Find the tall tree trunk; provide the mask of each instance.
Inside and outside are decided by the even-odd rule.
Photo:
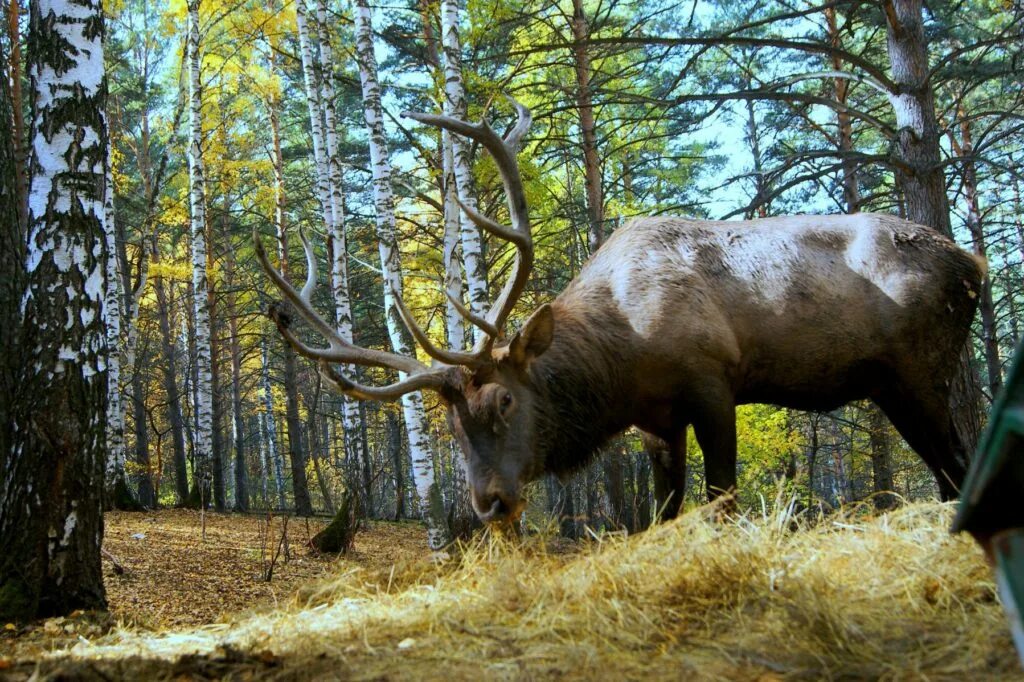
[[[362,477],[364,492],[364,513],[372,517],[374,508],[373,479],[372,466],[366,428],[367,417],[366,410],[366,403],[362,401],[356,401],[359,411],[360,445],[361,451],[359,455],[362,466]]]
[[[873,501],[877,510],[891,509],[897,505],[897,499],[893,492],[894,485],[891,464],[891,446],[885,418],[879,409],[873,406],[868,411],[869,420],[868,424],[873,476]]]
[[[22,360],[19,405],[7,430],[7,446],[0,456],[0,620],[24,619],[106,606],[101,567],[103,479],[105,463],[106,377],[103,307],[106,246],[104,231],[104,193],[108,138],[104,113],[106,101],[103,50],[104,19],[100,2],[65,3],[36,0],[30,5],[30,33],[33,46],[29,67],[33,98],[32,169],[28,197],[27,286],[20,298],[24,345],[14,349]]]
[[[149,260],[144,246],[140,244],[134,283],[131,274],[131,269],[123,226],[118,228],[118,253],[124,297],[125,325],[127,329],[124,344],[124,366],[132,368],[130,383],[132,388],[133,422],[135,438],[135,461],[142,473],[138,477],[138,501],[145,508],[155,508],[157,500],[150,469],[149,444],[149,431],[147,427],[147,412],[145,402],[146,388],[143,379],[143,364],[138,356],[139,329],[138,324],[143,293],[148,282]],[[153,204],[149,201],[147,205],[151,209]]]
[[[558,490],[559,498],[561,502],[560,531],[561,535],[573,539],[577,539],[580,534],[576,510],[572,482],[573,478],[566,482],[556,479]]]
[[[16,152],[11,95],[6,78],[0,78],[0,348],[7,349],[0,357],[0,501],[0,599],[0,617],[7,621],[13,617],[30,618],[35,615],[35,597],[42,585],[22,582],[19,558],[13,553],[22,551],[23,530],[40,532],[44,522],[34,519],[34,525],[22,527],[27,517],[20,513],[25,510],[30,518],[44,509],[25,508],[24,503],[32,498],[26,485],[43,473],[44,461],[19,476],[14,472],[23,437],[14,425],[25,420],[24,403],[16,390],[24,379],[24,364],[20,356],[27,340],[22,331],[20,305],[25,289],[26,240],[19,218],[17,203],[19,199],[18,176],[24,168]],[[37,537],[24,550],[42,549],[42,542]],[[41,581],[41,573],[31,577],[36,581]]]
[[[283,510],[287,508],[286,502],[283,469],[283,460],[277,439],[276,419],[274,415],[273,398],[270,379],[269,355],[265,337],[261,345],[262,371],[262,394],[264,409],[264,423],[267,435],[266,441],[270,460],[273,465],[273,471],[279,509]]]
[[[214,421],[211,346],[210,300],[208,293],[207,264],[205,175],[202,151],[202,102],[200,76],[201,72],[199,12],[200,0],[188,0],[188,36],[190,141],[188,155],[189,164],[192,259],[192,282],[194,306],[195,354],[195,413],[196,433],[194,447],[196,489],[193,493],[193,504],[201,500],[204,505],[210,500],[210,487],[214,474],[212,470]]]
[[[458,0],[441,0],[441,28],[445,70],[444,78],[445,105],[444,110],[446,115],[465,120],[467,115],[467,104],[461,64],[461,47],[459,33],[459,11]],[[487,282],[487,268],[480,229],[465,214],[455,210],[456,215],[461,214],[459,225],[462,256],[471,311],[482,317],[488,308]],[[450,143],[452,152],[451,169],[454,176],[454,187],[460,202],[474,210],[478,208],[473,188],[470,157],[470,145],[459,136],[450,136]],[[478,339],[479,331],[473,326],[474,341]],[[446,170],[446,187],[449,177]]]
[[[395,412],[388,409],[385,413],[388,450],[391,456],[395,483],[395,497],[396,503],[394,520],[398,521],[406,517],[405,504],[405,479],[403,450],[401,446],[401,430],[399,421]]]
[[[861,199],[859,189],[857,165],[851,154],[853,150],[853,120],[846,108],[848,98],[849,82],[846,78],[833,78],[833,97],[840,106],[836,108],[836,112],[839,148],[841,156],[844,201],[848,213],[859,213]],[[842,48],[842,37],[839,29],[837,13],[834,7],[824,9],[829,43],[835,48]],[[832,68],[838,72],[845,71],[845,65],[839,54],[833,53],[830,58]]]
[[[233,508],[237,511],[246,512],[250,509],[248,476],[245,441],[245,414],[243,408],[241,381],[241,350],[238,332],[237,323],[232,316],[231,327],[232,398],[232,430],[234,445],[234,493]]]
[[[155,509],[157,505],[157,495],[154,487],[149,455],[149,432],[146,421],[145,386],[144,378],[145,353],[139,354],[132,352],[131,357],[131,365],[133,369],[131,380],[136,461],[140,468],[141,472],[138,479],[138,498],[139,504],[148,509]]]
[[[814,479],[820,447],[818,429],[820,416],[817,414],[810,414],[809,425],[810,433],[810,437],[807,449],[807,470],[808,474],[807,487],[808,496],[807,503],[808,508],[813,507],[815,494],[814,485]]]
[[[14,170],[14,191],[12,197],[18,234],[24,239],[27,228],[28,167],[25,161],[26,140],[25,135],[24,106],[21,88],[22,77],[20,27],[20,10],[18,0],[9,0],[8,11],[8,33],[10,41],[9,70],[10,86],[10,96],[12,128],[10,132],[12,143]]]
[[[250,510],[245,440],[245,414],[243,408],[242,381],[242,354],[238,322],[239,312],[235,293],[236,279],[236,264],[234,250],[225,223],[224,236],[226,245],[225,266],[225,300],[228,325],[231,369],[231,402],[232,408],[231,419],[234,456],[234,489],[233,510],[244,512]]]
[[[571,25],[572,32],[576,45],[573,49],[574,66],[576,78],[576,104],[580,125],[584,167],[584,178],[588,219],[588,244],[590,253],[596,252],[603,242],[605,237],[603,196],[601,163],[597,148],[596,125],[591,84],[591,63],[585,42],[589,39],[589,26],[583,5],[583,0],[573,0],[573,15]]]
[[[769,214],[768,189],[763,161],[763,156],[760,146],[760,137],[755,107],[753,99],[747,99],[744,103],[747,115],[746,128],[747,141],[751,154],[753,165],[753,172],[755,184],[755,195],[747,212],[745,218],[749,220],[755,218],[766,218]],[[753,86],[748,79],[743,86],[749,91]]]
[[[461,231],[457,181],[455,175],[452,141],[448,131],[442,129],[440,133],[442,160],[442,173],[439,180],[439,189],[443,198],[442,217],[444,227],[443,244],[443,263],[445,274],[444,284],[447,297],[446,303],[445,326],[448,345],[452,349],[463,350],[465,346],[465,322],[453,301],[462,301],[463,271],[461,256]],[[433,17],[429,0],[420,0],[419,9],[428,67],[434,75],[435,87],[443,93],[446,84],[445,73],[441,63],[440,52],[433,28]],[[454,8],[445,6],[445,10],[455,13],[446,17],[447,21],[456,23],[455,45],[458,50],[457,15],[457,2]],[[447,108],[447,95],[440,107]],[[461,69],[458,68],[459,84],[461,88]]]
[[[465,336],[465,320],[453,301],[462,301],[463,273],[460,244],[460,208],[458,204],[457,185],[454,170],[454,160],[451,135],[446,131],[442,131],[443,177],[442,188],[444,200],[443,205],[444,234],[443,239],[443,264],[445,269],[446,313],[446,330],[448,346],[455,350],[464,350],[466,343]]]
[[[594,479],[593,470],[593,466],[589,466],[584,469],[583,476],[583,488],[582,492],[584,505],[585,515],[584,523],[593,526],[595,522],[594,493],[596,486]]]
[[[106,282],[103,311],[106,335],[107,391],[106,441],[107,457],[105,476],[106,502],[110,508],[137,511],[141,506],[128,485],[125,469],[125,411],[122,404],[121,367],[121,328],[123,292],[115,228],[113,175],[111,165],[111,157],[108,145],[106,165],[103,221],[107,254],[105,266]]]
[[[889,96],[897,124],[895,177],[905,199],[907,219],[931,227],[953,239],[940,149],[933,90],[929,77],[930,69],[924,32],[921,0],[883,0],[883,7],[887,20],[888,51],[892,76],[897,92]],[[957,440],[957,455],[966,466],[976,447],[980,431],[980,392],[977,378],[971,364],[971,350],[968,342],[961,353],[960,366],[952,385],[950,401]]]
[[[273,466],[271,460],[268,450],[267,442],[269,439],[269,435],[265,427],[265,414],[261,411],[254,417],[255,425],[254,431],[258,436],[258,448],[259,462],[258,462],[260,477],[261,508],[270,509],[269,486],[269,473]]]
[[[284,344],[283,350],[284,358],[284,380],[286,396],[286,424],[288,432],[288,445],[295,513],[300,516],[313,516],[313,510],[309,493],[306,471],[306,451],[303,440],[303,429],[299,406],[296,355],[290,345]]]
[[[316,37],[319,50],[319,74],[314,64],[305,14],[301,0],[297,5],[297,10],[303,67],[319,183],[321,190],[321,206],[327,231],[331,256],[331,283],[338,334],[347,341],[353,342],[353,330],[348,278],[348,260],[343,177],[338,141],[333,49],[331,45],[326,0],[317,0],[315,20]],[[361,451],[360,436],[359,409],[354,400],[342,397],[343,425],[347,457],[357,463]],[[322,132],[320,128],[321,114],[323,123]],[[317,85],[319,75],[319,91]]]
[[[978,188],[977,167],[973,159],[974,149],[970,120],[961,105],[957,110],[957,126],[961,134],[958,141],[950,128],[947,133],[955,154],[963,159],[962,175],[964,196],[966,203],[966,224],[971,235],[973,252],[983,259],[987,259],[987,249],[985,232],[983,228]],[[1002,365],[999,352],[998,331],[995,306],[993,298],[991,273],[986,273],[980,294],[979,308],[982,325],[982,349],[986,364],[989,399],[994,400],[1002,385]]]
[[[187,453],[185,439],[185,424],[181,404],[181,391],[178,384],[178,361],[177,344],[171,324],[170,303],[162,276],[154,274],[154,288],[157,304],[156,308],[164,361],[161,365],[164,390],[167,401],[167,418],[170,426],[172,437],[175,489],[178,505],[186,505],[189,495],[187,461]],[[154,263],[159,262],[159,253],[154,232],[152,258]]]
[[[364,115],[369,136],[378,244],[384,283],[385,316],[392,348],[397,353],[408,356],[414,354],[403,332],[403,326],[395,301],[402,293],[400,254],[397,242],[391,182],[391,171],[384,132],[380,89],[374,52],[370,9],[366,0],[356,0],[356,49],[363,95]],[[428,528],[428,545],[437,550],[449,542],[449,536],[440,488],[436,483],[433,456],[421,392],[403,394],[401,399],[417,491]]]
[[[335,509],[328,485],[322,470],[323,451],[327,447],[327,443],[320,440],[317,415],[320,401],[320,388],[318,384],[313,400],[308,403],[306,429],[309,454],[314,470],[318,487],[324,502],[324,506],[327,512],[333,514]]]
[[[210,333],[209,340],[212,420],[211,441],[211,460],[213,503],[217,511],[226,511],[225,451],[224,438],[224,406],[221,375],[221,356],[222,338],[219,332],[217,299],[213,287],[208,288],[210,319]],[[207,272],[213,272],[212,258],[208,258]]]
[[[284,381],[286,398],[286,422],[288,434],[287,439],[292,480],[293,495],[296,513],[301,516],[312,516],[313,510],[309,494],[306,470],[306,451],[303,446],[302,437],[302,422],[300,417],[296,360],[296,354],[289,344],[283,343],[284,369]],[[270,103],[270,115],[274,145],[275,193],[277,208],[275,212],[275,227],[277,232],[279,257],[279,269],[286,277],[289,273],[288,239],[285,221],[284,206],[285,197],[283,171],[283,160],[281,156],[278,108],[280,104],[275,97]]]

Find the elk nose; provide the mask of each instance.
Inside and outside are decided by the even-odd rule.
[[[508,504],[504,498],[500,496],[495,496],[489,508],[484,512],[478,514],[482,522],[487,523],[501,523],[509,520],[515,506]]]

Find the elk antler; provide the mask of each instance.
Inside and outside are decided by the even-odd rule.
[[[299,232],[307,262],[307,276],[302,290],[298,292],[270,262],[258,232],[254,229],[253,238],[258,259],[262,267],[277,287],[298,312],[329,344],[325,349],[312,347],[299,340],[290,328],[290,322],[277,307],[272,307],[271,316],[284,339],[300,354],[308,358],[318,361],[321,372],[327,382],[341,392],[360,399],[393,400],[408,392],[427,388],[438,390],[445,386],[447,367],[430,368],[413,358],[383,351],[359,347],[345,340],[313,307],[311,299],[317,280],[316,258],[311,245],[303,232]],[[330,368],[330,363],[354,364],[392,369],[409,376],[383,388],[363,386]]]
[[[504,186],[512,227],[501,225],[459,201],[460,207],[477,226],[499,238],[511,242],[517,249],[512,273],[486,317],[482,319],[472,314],[459,302],[453,299],[456,309],[473,324],[485,332],[471,353],[456,353],[458,364],[476,366],[490,362],[491,349],[528,280],[533,261],[533,249],[525,193],[516,157],[519,145],[531,123],[531,112],[523,105],[509,97],[518,114],[517,123],[503,139],[484,120],[477,125],[447,116],[406,112],[401,115],[426,124],[435,126],[477,141],[490,153],[496,164]]]
[[[525,195],[516,159],[518,147],[531,122],[531,115],[526,107],[509,98],[519,115],[516,125],[503,139],[485,122],[472,124],[445,116],[405,112],[403,115],[475,140],[485,147],[495,160],[504,184],[512,226],[506,227],[459,202],[469,218],[482,229],[513,244],[517,249],[512,273],[491,310],[484,318],[472,313],[456,297],[448,296],[460,314],[484,333],[471,352],[438,348],[416,321],[401,297],[393,292],[400,316],[412,335],[430,357],[443,364],[429,367],[412,357],[357,346],[344,339],[335,328],[315,311],[311,299],[317,283],[317,268],[315,254],[304,233],[299,231],[307,262],[307,277],[301,291],[296,291],[281,272],[272,266],[257,231],[252,233],[258,259],[263,269],[304,320],[327,341],[327,348],[311,347],[300,340],[290,328],[290,320],[278,307],[272,307],[270,314],[283,338],[300,354],[318,362],[321,375],[334,389],[357,399],[394,400],[409,392],[425,389],[442,390],[449,382],[450,371],[456,366],[478,368],[491,362],[491,349],[527,282],[533,261],[533,251]],[[360,385],[335,369],[332,364],[353,364],[393,369],[404,375],[398,382],[382,387]]]

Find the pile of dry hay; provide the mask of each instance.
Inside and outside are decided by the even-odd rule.
[[[606,537],[573,554],[551,554],[535,539],[516,546],[491,538],[482,539],[457,558],[440,565],[401,568],[378,580],[353,572],[306,590],[289,606],[194,630],[161,634],[120,631],[95,644],[79,644],[70,654],[76,659],[173,658],[192,652],[218,656],[245,651],[269,664],[265,672],[285,678],[321,674],[366,678],[410,676],[429,679],[498,678],[561,676],[604,679],[654,677],[776,679],[780,677],[960,678],[1017,677],[1021,672],[982,552],[967,538],[947,535],[953,507],[937,504],[915,504],[876,518],[856,511],[810,524],[792,518],[789,508],[717,524],[705,508],[631,538]]]

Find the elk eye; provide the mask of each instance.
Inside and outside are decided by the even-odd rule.
[[[513,402],[513,398],[510,392],[505,392],[502,396],[499,403],[499,409],[502,416],[506,415]]]

